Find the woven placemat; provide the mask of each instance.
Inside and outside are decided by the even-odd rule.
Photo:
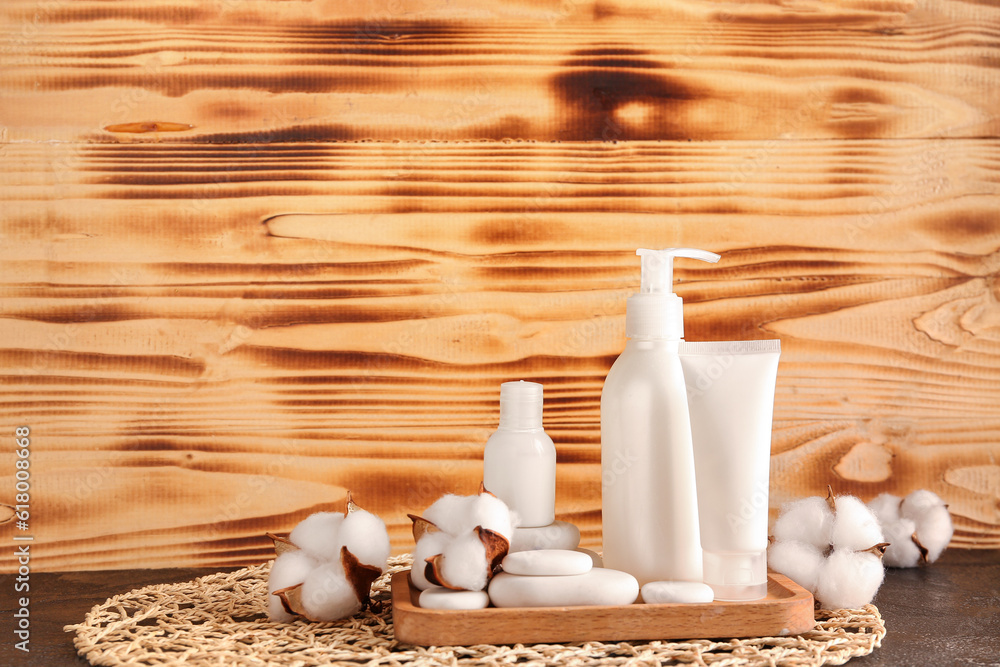
[[[880,645],[886,630],[878,610],[872,604],[856,610],[816,611],[816,629],[800,636],[758,638],[727,641],[696,640],[679,642],[657,641],[641,644],[588,642],[584,643],[420,648],[394,641],[389,583],[392,574],[410,568],[410,555],[391,558],[389,570],[373,584],[373,600],[379,608],[336,623],[270,623],[266,617],[267,579],[271,563],[208,576],[184,583],[151,585],[109,599],[89,612],[82,623],[64,628],[75,633],[74,643],[79,653],[93,665],[222,666],[273,666],[307,667],[336,664],[394,665],[495,665],[515,663],[593,665],[645,665],[679,663],[725,667],[740,665],[840,665],[854,657],[867,655]]]

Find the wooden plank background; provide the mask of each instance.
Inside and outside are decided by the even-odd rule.
[[[411,548],[405,512],[420,511],[444,491],[471,493],[479,485],[483,444],[496,425],[500,382],[528,378],[546,387],[545,425],[558,447],[558,516],[581,525],[586,546],[600,543],[599,395],[606,372],[624,344],[624,301],[639,281],[635,247],[697,246],[723,253],[719,265],[677,265],[689,340],[782,338],[772,457],[772,510],[789,498],[822,493],[827,485],[864,497],[928,487],[947,499],[957,525],[954,547],[1000,547],[1000,138],[1000,8],[973,1],[842,0],[739,3],[623,0],[369,2],[248,0],[130,2],[7,0],[3,5],[0,116],[0,259],[0,432],[10,436],[0,455],[0,503],[13,500],[13,428],[31,426],[33,568],[52,570],[246,564],[269,557],[264,531],[283,531],[313,511],[341,507],[346,490],[387,520],[397,552]],[[14,570],[13,550],[5,550],[0,569]]]

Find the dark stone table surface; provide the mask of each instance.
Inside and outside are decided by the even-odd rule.
[[[888,569],[885,581],[875,600],[885,620],[888,632],[881,647],[868,657],[852,659],[849,664],[861,667],[1000,665],[1000,551],[986,551],[950,549],[935,564],[907,570]],[[12,625],[17,597],[15,575],[0,575],[0,667],[28,666],[49,667],[88,665],[74,650],[71,634],[63,631],[65,625],[80,622],[90,609],[113,595],[151,584],[184,581],[220,570],[214,569],[171,569],[54,573],[31,573],[30,578],[30,653],[15,650],[16,637]]]

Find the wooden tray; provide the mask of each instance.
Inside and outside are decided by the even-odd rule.
[[[419,590],[410,586],[408,571],[395,573],[391,580],[394,632],[397,642],[424,646],[572,642],[581,641],[615,641],[782,636],[799,634],[815,627],[813,598],[810,593],[783,575],[769,572],[767,597],[761,600],[746,602],[715,602],[707,604],[638,604],[615,606],[592,606],[528,608],[489,608],[472,611],[433,610],[420,608],[417,604]]]

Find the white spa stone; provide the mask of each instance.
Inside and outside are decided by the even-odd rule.
[[[584,574],[560,576],[525,576],[501,572],[493,578],[488,589],[491,600],[496,607],[527,607],[605,605],[625,605],[633,603],[639,594],[638,581],[631,574],[611,569],[595,568]]]
[[[592,569],[593,563],[591,557],[586,554],[571,550],[555,549],[543,549],[517,552],[509,554],[502,561],[502,571],[512,574],[538,576],[563,576],[584,574]]]
[[[596,552],[582,547],[578,547],[573,550],[585,554],[592,559],[593,567],[600,568],[604,567],[602,556]]]
[[[706,584],[699,582],[675,581],[655,581],[644,584],[641,589],[643,601],[648,604],[679,603],[697,604],[702,603],[711,603],[715,597],[712,588]]]
[[[419,607],[426,609],[459,610],[474,610],[486,608],[490,602],[488,594],[484,591],[454,590],[438,586],[434,586],[421,592],[419,598]]]
[[[571,550],[579,546],[580,540],[580,531],[575,525],[562,521],[556,521],[548,526],[525,528],[516,528],[513,532],[510,549],[510,553],[533,550],[546,549],[564,549]]]

